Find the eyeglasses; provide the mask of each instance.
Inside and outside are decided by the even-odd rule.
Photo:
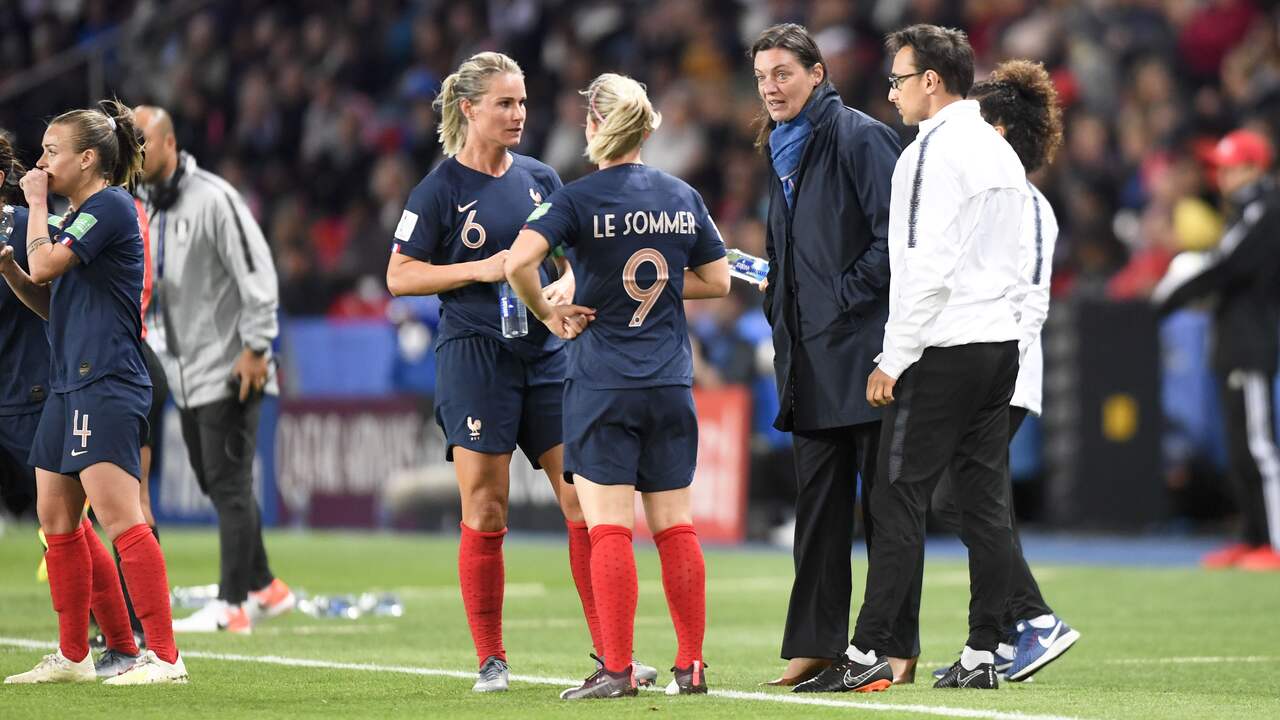
[[[903,81],[910,78],[927,72],[928,69],[912,73],[900,75],[890,73],[887,78],[891,88],[895,90],[900,90]]]

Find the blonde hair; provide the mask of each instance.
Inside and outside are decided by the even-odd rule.
[[[92,147],[96,151],[100,173],[113,185],[129,188],[141,174],[143,162],[143,138],[135,123],[133,112],[117,99],[99,101],[97,109],[84,109],[68,111],[54,118],[49,125],[68,125],[71,129],[71,140],[74,152],[81,152]]]
[[[464,147],[467,133],[467,122],[460,106],[461,100],[465,99],[474,104],[482,98],[488,89],[490,79],[496,74],[509,73],[523,76],[522,70],[514,60],[503,54],[495,52],[483,52],[472,56],[460,65],[456,71],[445,78],[440,91],[433,103],[433,107],[441,117],[437,134],[445,156],[452,157]]]
[[[588,143],[585,155],[595,164],[627,155],[641,145],[647,135],[658,128],[661,123],[661,114],[654,110],[646,92],[644,85],[627,76],[606,72],[593,80],[587,89],[581,92],[588,100],[589,121],[596,122],[596,132]]]

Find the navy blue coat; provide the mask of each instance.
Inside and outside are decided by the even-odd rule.
[[[881,413],[866,402],[865,387],[881,349],[887,316],[890,271],[887,240],[892,173],[901,149],[897,132],[859,111],[847,108],[830,83],[818,87],[805,110],[813,127],[798,170],[794,209],[787,206],[776,172],[772,171],[766,242],[770,265],[764,309],[772,328],[780,409],[773,425],[780,430],[815,430],[878,421]]]

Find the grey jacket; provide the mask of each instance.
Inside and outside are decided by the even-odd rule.
[[[271,254],[263,234],[240,194],[226,181],[198,167],[193,157],[180,153],[175,201],[164,210],[156,206],[162,191],[145,187],[139,193],[147,208],[150,225],[150,250],[155,283],[147,320],[147,341],[160,358],[176,404],[182,408],[200,407],[235,395],[229,382],[236,359],[245,347],[268,349],[278,333],[278,281]],[[268,394],[278,394],[278,384],[273,372],[265,389]]]

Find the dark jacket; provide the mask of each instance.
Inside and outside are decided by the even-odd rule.
[[[794,208],[788,208],[777,173],[772,171],[766,242],[770,265],[764,309],[772,327],[780,409],[774,424],[779,430],[814,430],[878,421],[881,413],[865,401],[866,382],[881,351],[887,315],[890,272],[887,239],[892,174],[901,150],[897,133],[858,110],[845,107],[835,89],[828,84],[818,87],[805,110],[813,127],[797,173]]]
[[[1212,298],[1216,301],[1213,313],[1212,365],[1220,374],[1236,370],[1253,370],[1275,375],[1280,351],[1280,192],[1273,181],[1265,179],[1243,189],[1230,199],[1233,210],[1229,218],[1230,224],[1217,248],[1205,254],[1208,261],[1203,268],[1174,288],[1160,304],[1160,310],[1165,314],[1197,298]]]

